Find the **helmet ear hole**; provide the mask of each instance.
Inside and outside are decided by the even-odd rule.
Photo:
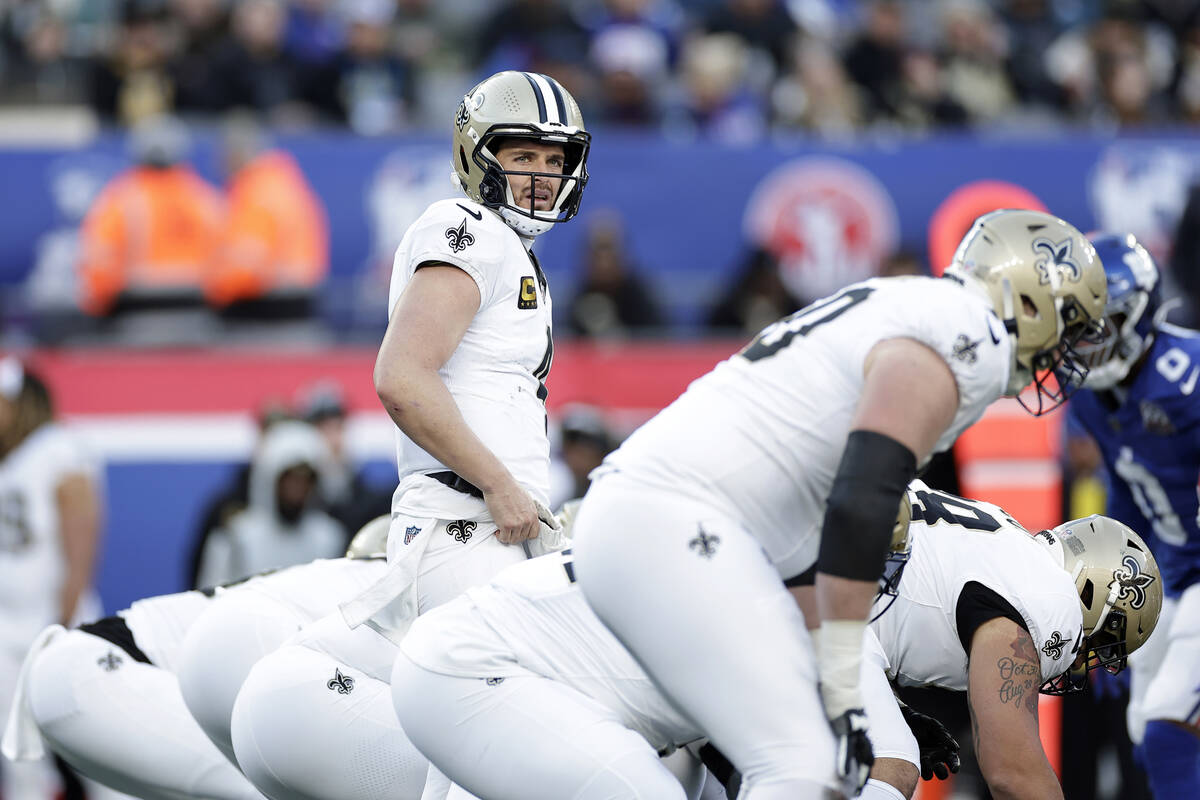
[[[470,175],[470,165],[465,152],[465,148],[460,145],[459,150],[459,156],[462,167],[465,174]]]
[[[1080,597],[1081,601],[1085,607],[1090,608],[1093,602],[1094,596],[1094,586],[1091,579],[1087,579],[1083,589],[1080,593]]]
[[[1041,315],[1035,303],[1028,295],[1022,294],[1021,297],[1022,308],[1025,315],[1036,319],[1040,319]]]

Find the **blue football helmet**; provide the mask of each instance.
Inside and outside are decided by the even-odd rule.
[[[1130,234],[1090,234],[1089,238],[1095,248],[1105,271],[1108,293],[1103,332],[1098,341],[1077,345],[1078,353],[1088,368],[1084,384],[1087,388],[1101,390],[1111,389],[1125,379],[1131,368],[1153,343],[1155,332],[1162,319],[1161,284],[1158,268],[1147,250]]]

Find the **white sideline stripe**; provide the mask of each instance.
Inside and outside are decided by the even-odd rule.
[[[94,454],[108,462],[137,462],[244,461],[250,457],[257,437],[257,426],[253,414],[231,413],[149,413],[68,415],[65,420],[71,429],[78,433]],[[382,410],[378,412],[357,412],[350,415],[347,425],[346,445],[353,461],[380,460],[395,462],[394,424]],[[611,410],[607,415],[612,428],[623,437],[656,413],[654,408],[623,408]]]
[[[961,481],[976,491],[981,487],[997,486],[1031,488],[1043,487],[1061,481],[1061,472],[1058,462],[1053,459],[1012,460],[981,460],[961,465]]]
[[[69,426],[79,434],[96,455],[109,462],[150,461],[228,461],[249,459],[258,436],[255,417],[244,413],[179,414],[77,415],[66,418]],[[355,460],[380,459],[392,461],[395,456],[392,422],[384,412],[352,413],[347,421],[346,442],[348,451]]]

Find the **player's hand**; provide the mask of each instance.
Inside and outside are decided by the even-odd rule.
[[[836,759],[837,773],[842,783],[844,793],[849,797],[856,797],[866,784],[875,759],[867,731],[868,725],[867,717],[862,709],[850,709],[829,722],[836,739]]]
[[[924,780],[930,780],[935,776],[941,780],[947,779],[951,773],[957,773],[960,767],[959,744],[950,733],[937,719],[916,711],[901,703],[901,711],[919,746],[921,775]]]
[[[510,479],[506,484],[489,492],[484,491],[484,499],[497,529],[496,538],[504,544],[517,544],[537,537],[540,529],[538,511],[534,500],[524,488],[514,480]]]

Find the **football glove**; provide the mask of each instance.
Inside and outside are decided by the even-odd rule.
[[[868,735],[868,720],[862,709],[850,709],[830,722],[836,741],[836,760],[837,772],[842,784],[843,790],[847,797],[856,797],[866,784],[874,761],[874,755]]]
[[[951,773],[957,773],[960,767],[959,744],[950,733],[937,719],[914,710],[904,704],[900,704],[901,711],[919,746],[921,775],[924,780],[931,780],[935,776],[941,780],[947,779]]]

